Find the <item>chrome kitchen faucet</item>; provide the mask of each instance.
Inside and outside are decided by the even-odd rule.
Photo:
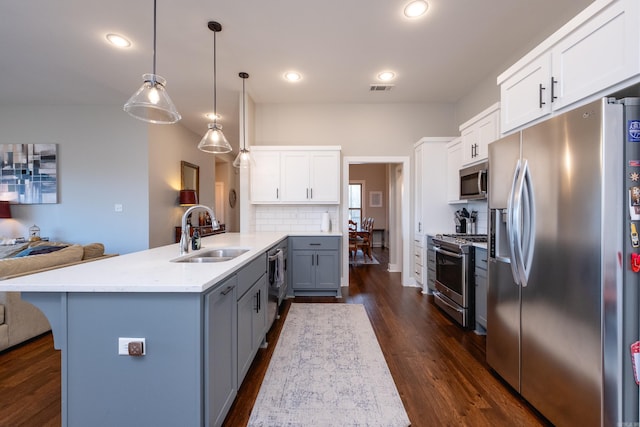
[[[182,216],[181,225],[180,253],[181,256],[189,252],[189,245],[191,238],[190,232],[191,224],[187,225],[187,217],[194,211],[198,209],[203,209],[207,211],[210,215],[212,220],[212,228],[215,230],[219,229],[219,224],[212,209],[204,205],[195,205],[188,208]]]

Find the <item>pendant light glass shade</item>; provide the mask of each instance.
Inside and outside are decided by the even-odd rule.
[[[208,130],[198,145],[198,149],[209,153],[220,154],[232,151],[232,147],[227,140],[222,131],[222,126],[217,123],[216,92],[216,79],[217,75],[216,68],[216,33],[222,30],[221,24],[215,21],[209,21],[207,27],[214,32],[214,54],[213,69],[214,73],[213,84],[213,88],[214,118],[213,123],[208,123]]]
[[[222,126],[214,122],[208,125],[208,130],[199,143],[197,148],[208,153],[220,154],[229,152],[233,149],[222,132]]]
[[[241,149],[233,163],[233,166],[237,168],[246,168],[250,167],[252,162],[252,158],[249,151],[246,147],[246,133],[247,129],[246,122],[246,106],[245,81],[249,76],[249,74],[245,72],[240,72],[239,75],[243,80],[242,99],[242,136],[243,140],[242,149]]]
[[[252,162],[252,158],[248,149],[242,148],[244,149],[241,149],[233,163],[233,166],[237,168],[248,168],[250,167]]]
[[[124,106],[124,111],[136,118],[147,122],[159,124],[170,124],[178,121],[182,118],[169,96],[165,88],[166,81],[163,77],[153,74],[144,74],[143,79],[144,83],[132,97],[128,100]]]
[[[153,21],[153,73],[143,74],[143,84],[138,91],[124,104],[124,111],[136,118],[146,122],[158,124],[171,124],[179,121],[181,117],[166,91],[166,80],[162,77],[156,74],[156,23],[157,9],[156,0],[154,0]]]

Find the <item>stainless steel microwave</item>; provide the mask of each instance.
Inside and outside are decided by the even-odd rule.
[[[484,162],[478,164],[460,169],[460,192],[459,194],[460,200],[470,200],[487,199],[488,173],[488,162]]]

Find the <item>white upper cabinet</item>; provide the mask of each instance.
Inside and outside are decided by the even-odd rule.
[[[260,146],[251,148],[255,164],[250,170],[251,202],[265,204],[278,204],[282,203],[291,204],[339,204],[340,186],[340,147],[287,147]]]
[[[498,78],[501,94],[501,133],[504,134],[569,106],[576,106],[580,101],[587,102],[594,97],[607,95],[607,91],[626,81],[640,74],[640,2],[636,0],[597,0]]]
[[[254,162],[251,166],[250,171],[250,189],[251,201],[254,203],[276,203],[280,201],[281,190],[280,187],[280,152],[276,151],[269,151],[257,150],[252,147],[251,154]]]
[[[616,2],[598,14],[560,42],[552,50],[552,71],[558,87],[553,91],[557,99],[551,101],[554,110],[559,109],[626,79],[640,72],[639,65],[640,53],[638,49],[639,43],[638,0]]]
[[[286,202],[305,201],[309,199],[309,174],[310,170],[309,153],[302,151],[283,151],[281,154],[281,182],[282,194],[281,201]]]
[[[546,94],[551,78],[551,55],[543,55],[532,62],[500,85],[501,99],[502,133],[551,113],[551,105]]]
[[[283,191],[282,202],[305,202],[339,204],[339,185],[340,181],[339,158],[339,151],[285,151],[281,153],[282,171],[281,179]]]
[[[499,138],[500,103],[496,103],[479,114],[470,120],[461,125],[459,129],[461,133],[462,145],[462,166],[466,166],[472,164],[488,159],[488,144],[493,141]]]

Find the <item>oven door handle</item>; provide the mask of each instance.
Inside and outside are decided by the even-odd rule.
[[[277,250],[268,256],[268,260],[271,261],[273,261],[277,259],[280,252],[284,252],[280,249],[277,249]]]
[[[464,310],[459,307],[455,306],[448,302],[442,293],[437,291],[434,291],[434,294],[439,297],[439,300],[443,303],[449,307],[453,310],[457,312],[464,312],[462,311]]]
[[[439,247],[434,247],[435,251],[443,254],[449,256],[461,259],[462,257],[463,259],[463,254],[460,254],[452,252],[442,249]]]

